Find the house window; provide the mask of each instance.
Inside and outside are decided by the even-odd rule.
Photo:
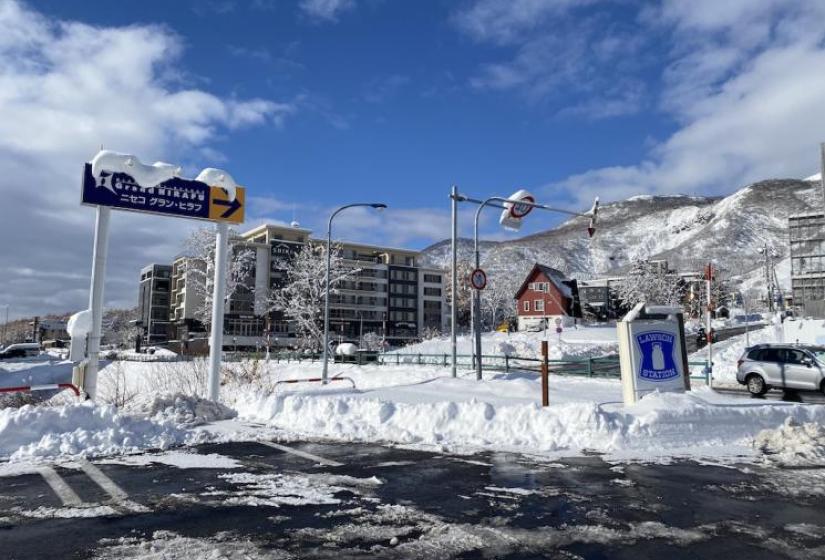
[[[523,303],[523,307],[524,311],[529,312],[530,310],[530,302],[528,301],[524,301]]]
[[[544,310],[544,300],[534,300],[534,310],[538,312],[543,312]]]

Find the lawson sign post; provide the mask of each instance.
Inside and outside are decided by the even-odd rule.
[[[646,394],[656,391],[663,392],[683,392],[690,389],[683,321],[680,309],[646,306],[641,302],[617,325],[624,404],[633,404]]]

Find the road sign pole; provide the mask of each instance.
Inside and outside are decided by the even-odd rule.
[[[92,315],[92,330],[88,345],[88,363],[85,374],[83,390],[88,394],[90,399],[95,400],[96,396],[102,326],[104,283],[108,246],[109,228],[111,211],[109,207],[98,206],[96,210],[96,221],[89,307]]]
[[[452,249],[451,262],[452,266],[451,271],[451,292],[452,296],[451,307],[451,352],[452,356],[451,367],[452,377],[457,377],[457,368],[456,364],[457,358],[457,304],[458,300],[457,287],[457,253],[458,233],[457,228],[458,188],[454,185],[451,192],[452,238],[451,251]]]
[[[219,221],[216,225],[216,245],[212,313],[210,340],[209,371],[208,382],[208,398],[216,402],[219,397],[219,387],[223,334],[225,299],[226,272],[228,252],[228,224]]]

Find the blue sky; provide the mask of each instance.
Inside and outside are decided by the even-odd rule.
[[[449,235],[449,185],[475,196],[505,195],[526,187],[543,202],[585,210],[597,194],[606,202],[638,194],[728,194],[756,179],[806,176],[818,171],[817,144],[825,138],[825,71],[825,3],[817,0],[652,0],[644,3],[627,0],[198,0],[125,2],[46,0],[0,0],[0,189],[12,203],[0,207],[0,234],[6,242],[6,268],[0,271],[0,306],[12,301],[20,313],[82,308],[87,292],[93,213],[78,204],[80,167],[101,147],[181,164],[192,177],[204,166],[224,167],[249,189],[248,226],[293,218],[320,233],[332,208],[353,201],[385,201],[392,207],[381,216],[355,210],[338,218],[336,232],[341,238],[422,248]],[[134,280],[142,263],[170,260],[193,223],[117,213],[113,233],[107,304],[122,306],[134,304]],[[508,239],[491,211],[482,226],[485,239]],[[535,213],[523,230],[530,233],[558,223],[554,216]],[[462,212],[462,234],[470,234],[470,207]]]
[[[223,97],[272,99],[295,107],[282,126],[263,126],[221,133],[208,144],[226,160],[218,162],[249,186],[250,194],[273,197],[289,210],[268,213],[289,221],[293,204],[301,222],[315,222],[299,206],[305,198],[314,209],[359,199],[388,201],[394,208],[444,207],[451,182],[477,196],[509,194],[520,187],[537,188],[598,166],[633,164],[645,155],[650,137],[664,137],[674,126],[666,115],[640,111],[646,100],[614,118],[596,118],[586,113],[567,113],[576,106],[599,97],[563,80],[546,93],[532,94],[530,86],[500,89],[478,85],[486,66],[510,58],[519,46],[481,40],[464,30],[457,19],[472,3],[450,2],[405,2],[390,0],[347,4],[331,19],[313,13],[297,2],[129,2],[34,2],[30,5],[53,17],[108,27],[161,24],[181,41],[182,51],[174,65],[180,87],[195,87]],[[578,8],[564,18],[586,21],[600,18],[630,32],[638,27],[635,11],[624,5],[597,5]],[[652,55],[632,65],[640,80],[649,72],[651,80],[644,84],[652,97],[657,87],[656,71],[664,60]],[[398,240],[422,246],[445,234],[441,231],[432,235]],[[194,167],[210,163],[209,159],[190,157]],[[595,64],[593,72],[611,72],[607,64]],[[559,201],[580,206],[562,191]],[[528,224],[540,229],[550,217]],[[611,81],[607,76],[593,84]]]

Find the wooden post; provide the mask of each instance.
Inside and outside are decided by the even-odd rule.
[[[548,383],[549,385],[548,374],[548,344],[546,340],[541,342],[542,361],[541,366],[541,379],[542,401],[542,406],[545,407],[549,406],[549,390]]]

